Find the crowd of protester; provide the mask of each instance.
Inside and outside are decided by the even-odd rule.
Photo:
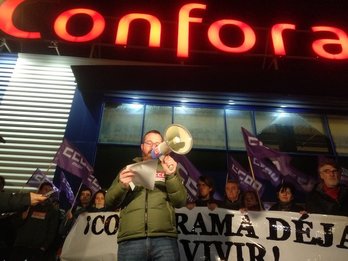
[[[329,159],[321,161],[318,165],[318,173],[320,180],[311,192],[306,195],[306,199],[303,204],[299,204],[294,200],[295,188],[291,183],[283,182],[277,189],[277,201],[267,210],[276,211],[285,211],[305,213],[335,215],[348,216],[348,188],[340,183],[342,170],[338,164],[332,160]],[[221,201],[217,200],[213,198],[214,185],[213,180],[209,177],[201,176],[198,182],[197,191],[198,199],[194,202],[188,202],[187,208],[191,209],[196,206],[206,206],[210,209],[214,209],[217,207],[234,210],[249,211],[256,211],[265,210],[264,204],[255,190],[241,191],[237,180],[227,180],[225,187],[225,198]]]
[[[11,208],[9,213],[7,208],[2,205],[0,220],[0,261],[5,260],[20,261],[25,260],[29,261],[33,260],[38,261],[42,260],[49,261],[58,260],[65,238],[81,213],[86,212],[113,211],[105,205],[105,191],[100,190],[93,194],[89,188],[83,186],[79,191],[76,204],[70,209],[65,211],[59,207],[59,200],[53,196],[40,198],[40,200],[30,202],[30,194],[26,193],[25,203],[17,203],[18,207]],[[284,182],[277,188],[276,201],[268,210],[275,211],[287,211],[311,214],[323,214],[348,216],[348,188],[340,183],[341,169],[333,160],[321,161],[317,168],[320,181],[312,191],[306,195],[306,201],[301,204],[295,202],[295,189],[290,183]],[[207,207],[211,210],[218,208],[244,211],[261,211],[265,210],[263,203],[256,191],[241,191],[237,180],[227,180],[225,186],[225,193],[223,201],[214,199],[214,180],[207,176],[200,176],[197,185],[197,200],[193,202],[187,202],[186,208],[191,209],[198,207]],[[50,182],[43,182],[35,195],[42,195],[54,189]],[[4,188],[5,180],[0,176],[0,194],[5,193]],[[1,204],[6,205],[3,199]],[[16,195],[12,193],[13,198]]]

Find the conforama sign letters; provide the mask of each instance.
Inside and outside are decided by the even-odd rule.
[[[185,3],[179,8],[177,16],[177,32],[170,32],[176,35],[176,55],[180,58],[190,58],[190,31],[195,30],[204,24],[208,24],[205,34],[212,50],[224,53],[240,54],[244,54],[252,51],[258,40],[256,30],[247,21],[243,21],[239,19],[223,18],[210,22],[204,21],[204,14],[208,7],[206,3]],[[102,13],[87,7],[82,6],[64,10],[57,14],[53,21],[52,27],[57,38],[61,41],[83,43],[95,41],[105,32],[106,24],[106,20]],[[318,24],[310,27],[310,33],[313,34],[313,39],[308,44],[312,51],[313,57],[319,57],[331,60],[348,60],[348,36],[344,29],[330,25]],[[156,15],[144,12],[137,11],[124,14],[118,19],[114,29],[113,44],[116,46],[127,46],[129,43],[129,34],[132,29],[140,23],[144,23],[148,25],[149,29],[148,36],[148,48],[164,48],[161,38],[163,28],[162,22]],[[28,31],[20,28],[15,23],[13,17],[19,5],[27,0],[4,0],[0,6],[0,30],[4,33],[12,37],[30,39],[43,39],[42,32],[38,31]],[[284,35],[293,33],[297,28],[296,23],[278,23],[274,24],[269,28],[271,41],[273,45],[273,54],[276,56],[284,56],[293,55],[288,53],[287,48],[288,44],[285,39]],[[74,23],[74,16],[83,15],[90,17],[93,25],[83,35],[76,35],[69,31],[69,23]],[[232,28],[241,34],[243,40],[235,42],[228,41],[221,36],[221,31],[227,28]]]

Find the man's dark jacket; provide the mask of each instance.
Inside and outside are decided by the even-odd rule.
[[[348,187],[341,185],[339,187],[339,191],[337,201],[328,195],[323,191],[323,186],[324,185],[320,184],[312,190],[307,197],[306,206],[306,211],[309,213],[326,214],[331,215],[335,215],[348,216]]]

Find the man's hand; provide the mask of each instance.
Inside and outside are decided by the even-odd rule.
[[[134,176],[134,172],[133,172],[129,169],[126,168],[122,170],[119,175],[119,180],[121,184],[122,187],[129,190],[130,184],[132,181]]]
[[[66,216],[66,220],[69,220],[73,218],[73,215],[71,209],[69,209],[66,213],[65,218]]]
[[[37,194],[37,193],[30,192],[30,201],[32,206],[36,205],[46,200],[47,198],[47,197],[41,194]]]
[[[173,175],[176,171],[177,166],[177,162],[171,157],[168,154],[161,159],[160,157],[162,168],[163,166],[164,171],[166,175]]]

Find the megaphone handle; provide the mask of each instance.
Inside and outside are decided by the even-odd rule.
[[[161,162],[164,162],[165,155],[161,155],[159,158]],[[170,171],[172,171],[174,166],[173,165],[169,165],[168,167]]]

